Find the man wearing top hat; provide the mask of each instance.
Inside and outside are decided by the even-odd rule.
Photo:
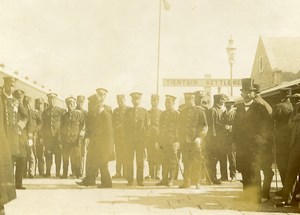
[[[80,145],[84,137],[84,126],[85,122],[84,117],[80,110],[76,110],[76,99],[71,96],[65,99],[67,108],[67,112],[64,113],[61,119],[60,133],[60,137],[62,145],[63,165],[63,173],[62,178],[68,178],[69,158],[71,163],[72,174],[79,179],[80,175]]]
[[[61,153],[61,143],[59,139],[59,135],[61,122],[61,118],[63,114],[65,111],[61,108],[57,106],[56,107],[56,102],[57,94],[53,93],[52,93],[47,94],[49,106],[43,111],[42,116],[43,124],[41,132],[42,136],[42,140],[44,144],[45,148],[46,168],[46,172],[45,177],[50,177],[52,164],[53,156],[55,157],[56,177],[60,177],[61,165],[62,154]]]
[[[206,158],[208,163],[208,167],[209,175],[211,180],[214,184],[218,184],[222,183],[217,179],[217,173],[216,166],[218,161],[220,161],[221,179],[223,181],[228,181],[227,170],[227,162],[226,155],[222,149],[222,136],[221,116],[225,110],[224,104],[226,97],[224,94],[216,94],[213,96],[214,102],[213,106],[209,110],[207,115],[208,127],[207,141],[205,145],[206,153]]]
[[[267,144],[265,144],[263,149],[261,160],[261,169],[263,173],[264,177],[263,182],[262,196],[263,200],[271,199],[270,198],[270,188],[272,180],[274,173],[272,169],[273,157],[273,136],[274,128],[271,117],[273,111],[272,108],[267,101],[266,101],[262,98],[260,92],[261,94],[260,85],[258,84],[254,84],[255,90],[255,96],[254,101],[262,105],[263,105],[270,115],[269,119],[268,120],[268,125],[264,131],[267,137],[266,142],[267,140]]]
[[[191,183],[191,178],[195,178],[194,173],[196,176],[198,178],[199,171],[193,172],[192,169],[198,169],[195,166],[199,168],[199,163],[201,160],[201,145],[205,136],[207,132],[207,122],[204,110],[200,108],[195,105],[195,97],[194,93],[184,93],[185,101],[185,106],[180,112],[178,123],[178,135],[180,143],[180,148],[182,152],[182,158],[184,166],[184,181],[180,188],[188,188]]]
[[[114,135],[115,151],[116,155],[116,174],[112,177],[115,178],[126,178],[126,170],[125,166],[126,160],[126,150],[128,150],[128,148],[126,144],[125,135],[125,113],[128,108],[125,103],[125,95],[121,94],[120,94],[116,96],[118,105],[118,107],[114,109],[112,117],[112,119]]]
[[[44,100],[41,98],[37,98],[35,101],[35,108],[33,111],[35,112],[36,118],[34,124],[36,124],[36,151],[37,167],[39,175],[40,176],[44,176],[45,172],[45,165],[44,148],[45,150],[44,144],[42,140],[42,136],[41,132],[42,126],[42,115],[44,108]]]
[[[149,169],[149,175],[145,177],[147,178],[145,179],[160,179],[161,159],[160,152],[158,148],[158,140],[159,126],[159,122],[162,111],[158,108],[159,100],[159,95],[155,94],[151,94],[151,104],[152,108],[147,112],[149,121],[149,126],[146,133],[146,141],[147,157]]]
[[[80,145],[80,174],[81,176],[84,175],[86,166],[86,157],[87,149],[86,138],[84,137],[81,142]],[[78,95],[76,101],[77,106],[76,109],[80,111],[82,114],[84,118],[85,121],[87,116],[87,111],[83,108],[85,100],[85,96],[81,95]],[[84,129],[85,131],[85,126]]]
[[[97,186],[100,188],[112,188],[112,182],[110,174],[108,167],[108,162],[114,159],[114,143],[113,136],[112,119],[112,115],[111,108],[105,105],[104,102],[108,91],[103,88],[97,88],[96,91],[96,98],[94,95],[89,98],[88,108],[88,112],[86,120],[86,136],[88,144],[86,170],[86,176],[81,182],[77,182],[77,184],[85,186],[96,185],[96,177],[98,174],[98,169],[100,169],[101,179],[101,185]]]
[[[173,186],[176,175],[178,164],[178,159],[177,155],[179,147],[177,128],[178,122],[179,112],[174,109],[174,105],[175,103],[176,97],[171,95],[166,95],[165,102],[165,106],[166,110],[162,112],[160,119],[159,126],[159,130],[158,139],[159,149],[162,155],[162,180],[156,185],[163,186]]]
[[[225,101],[225,105],[226,109],[222,114],[221,116],[222,136],[222,150],[224,150],[225,156],[224,160],[226,168],[224,166],[225,175],[227,175],[227,158],[228,156],[229,165],[230,177],[232,182],[236,180],[236,155],[235,146],[232,141],[232,128],[233,122],[235,118],[236,113],[236,109],[234,106],[235,102],[233,99],[229,99]]]
[[[126,140],[128,148],[126,163],[127,174],[128,186],[130,186],[133,184],[134,174],[133,168],[134,154],[136,155],[136,162],[137,172],[136,170],[137,175],[136,179],[139,186],[144,186],[143,181],[144,164],[145,142],[146,133],[148,126],[149,122],[147,112],[145,108],[140,107],[142,93],[138,92],[134,92],[130,94],[132,100],[133,107],[129,108],[125,113],[125,122]]]
[[[232,132],[233,142],[236,146],[236,156],[237,170],[242,173],[243,192],[240,199],[256,203],[261,203],[261,188],[260,165],[261,150],[267,142],[267,137],[264,131],[266,126],[268,126],[269,114],[264,106],[254,101],[255,95],[255,89],[253,85],[253,78],[242,79],[242,88],[241,90],[243,99],[243,103],[237,105],[236,116],[233,123]]]
[[[285,175],[286,175],[288,159],[289,155],[290,147],[289,148],[291,134],[291,130],[289,126],[288,127],[288,122],[291,114],[293,111],[293,106],[289,99],[291,95],[291,88],[282,88],[284,89],[280,89],[279,102],[274,106],[274,110],[272,114],[275,126],[275,135],[276,159],[277,165],[280,175],[282,184],[284,185]]]

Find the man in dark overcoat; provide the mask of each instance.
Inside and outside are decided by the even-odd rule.
[[[269,114],[264,106],[254,101],[255,93],[255,89],[253,85],[254,80],[251,78],[242,79],[242,90],[243,103],[237,105],[236,116],[233,123],[232,132],[233,143],[236,145],[236,154],[237,170],[242,173],[243,192],[241,196],[242,200],[250,201],[256,203],[261,203],[261,188],[260,165],[260,161],[262,150],[267,143],[267,137],[265,133],[266,127],[268,124],[269,118]]]

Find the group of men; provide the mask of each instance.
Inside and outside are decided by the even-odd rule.
[[[31,99],[21,90],[14,90],[16,80],[11,77],[5,77],[1,95],[3,102],[4,126],[15,168],[15,181],[17,189],[25,189],[21,180],[25,176],[32,178],[36,175],[37,167],[39,175],[50,178],[53,158],[55,162],[56,177],[68,178],[69,163],[71,163],[71,174],[77,178],[85,176],[78,185],[88,186],[96,184],[96,180],[100,169],[101,181],[100,188],[112,188],[112,181],[108,165],[109,161],[116,159],[116,174],[113,178],[127,178],[128,186],[132,186],[135,178],[138,186],[144,186],[144,179],[155,179],[160,180],[157,186],[173,186],[179,172],[183,175],[183,182],[179,188],[187,188],[194,184],[198,188],[201,183],[210,184],[219,184],[223,181],[236,181],[236,170],[242,174],[243,193],[240,198],[258,203],[269,197],[271,183],[274,173],[271,167],[275,153],[275,158],[283,184],[283,201],[276,205],[280,206],[290,205],[295,181],[300,169],[299,136],[299,128],[300,112],[297,94],[291,97],[291,89],[282,89],[278,103],[272,108],[260,95],[259,85],[255,85],[252,78],[242,79],[241,93],[243,100],[237,103],[223,94],[217,94],[213,96],[214,100],[212,107],[208,108],[205,104],[205,93],[201,91],[184,94],[185,103],[176,110],[175,105],[176,97],[172,95],[165,95],[165,110],[158,109],[160,97],[154,93],[151,97],[151,109],[147,110],[141,106],[142,93],[136,92],[130,93],[132,107],[126,106],[125,95],[116,95],[118,106],[114,111],[104,103],[108,90],[99,87],[94,94],[88,98],[88,111],[83,110],[85,96],[69,97],[65,99],[67,111],[55,105],[57,94],[49,92],[47,104],[41,99],[35,99],[35,108],[31,107]],[[146,157],[149,167],[149,175],[144,178],[144,161]],[[217,162],[220,163],[221,178],[217,178]],[[263,171],[264,179],[262,189],[260,171]],[[136,177],[134,177],[134,159],[136,163]],[[179,160],[183,161],[183,171],[180,164]],[[229,178],[227,164],[229,160]],[[63,170],[61,175],[61,165]]]

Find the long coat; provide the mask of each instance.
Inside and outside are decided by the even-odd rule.
[[[102,162],[107,162],[114,159],[114,143],[113,134],[112,119],[112,115],[108,108],[105,107],[100,113],[99,110],[99,104],[94,102],[89,105],[89,109],[86,120],[86,128],[87,136],[90,140],[89,147],[88,145],[88,150],[95,150],[95,154],[99,155],[99,160]],[[90,107],[91,105],[94,107]]]
[[[246,111],[244,103],[237,105],[236,116],[233,123],[232,134],[233,141],[236,145],[236,156],[237,170],[240,171],[250,168],[254,165],[259,166],[261,155],[262,150],[265,146],[263,145],[267,144],[267,141],[259,141],[266,139],[268,134],[265,133],[266,127],[270,126],[270,116],[268,112],[264,106],[254,101],[248,108],[250,108]],[[257,138],[261,136],[261,139]]]
[[[0,95],[0,149],[0,204],[5,204],[12,200],[16,198],[16,193],[15,188],[14,177],[13,173],[12,158],[9,145],[7,139],[4,126],[3,111],[3,107],[2,98]]]

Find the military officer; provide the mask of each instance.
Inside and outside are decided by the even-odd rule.
[[[128,148],[127,155],[126,163],[128,186],[132,186],[133,182],[134,175],[133,168],[134,154],[136,154],[137,180],[137,184],[140,186],[144,186],[143,181],[144,162],[145,140],[146,131],[148,127],[149,122],[146,109],[140,107],[142,93],[138,92],[134,92],[130,94],[132,101],[133,107],[129,108],[125,113],[125,123],[126,139]]]
[[[63,166],[63,173],[62,178],[68,178],[69,159],[71,160],[71,164],[72,174],[79,179],[80,175],[80,144],[84,137],[84,126],[85,122],[84,117],[81,111],[76,110],[76,99],[71,96],[65,99],[68,111],[64,113],[61,119],[60,133],[60,137],[62,144]]]
[[[7,139],[6,134],[6,130],[5,126],[6,122],[6,116],[3,98],[4,91],[1,87],[0,92],[0,146],[0,185],[1,183],[0,190],[0,214],[4,215],[5,213],[4,205],[16,198],[16,193],[14,181],[13,165],[12,158],[10,150],[10,146]]]
[[[250,201],[256,203],[261,203],[261,188],[260,165],[260,154],[262,153],[261,146],[266,145],[265,127],[269,126],[268,121],[270,116],[265,107],[262,105],[254,101],[255,95],[255,89],[253,85],[254,80],[251,78],[242,79],[242,90],[243,103],[237,105],[236,115],[233,123],[232,132],[233,142],[236,146],[236,156],[237,170],[242,173],[243,191],[241,198],[243,200]]]
[[[209,182],[206,170],[206,164],[208,167],[208,164],[206,160],[203,159],[207,157],[206,156],[205,147],[202,147],[202,158],[199,166],[195,166],[196,170],[192,169],[192,172],[199,172],[198,176],[194,174],[195,178],[191,178],[191,183],[196,185],[196,188],[199,189],[200,187],[200,183],[202,183]],[[203,109],[207,118],[208,113],[209,115],[209,110],[204,99],[205,99],[205,91],[199,90],[194,92],[195,98],[195,105],[201,109]],[[203,139],[203,144],[204,146],[207,144],[204,144],[208,141],[206,140],[207,136]]]
[[[179,112],[174,109],[174,105],[175,103],[176,97],[171,95],[166,95],[165,104],[166,110],[162,112],[160,119],[159,128],[159,134],[158,138],[159,148],[162,154],[162,180],[156,185],[172,186],[174,185],[175,175],[177,171],[178,163],[178,159],[177,155],[179,147],[178,137],[177,132],[177,126],[178,122]]]
[[[291,95],[291,88],[282,88],[284,89],[280,89],[280,102],[274,106],[274,110],[272,115],[275,125],[275,136],[276,156],[277,166],[280,174],[281,180],[284,186],[284,181],[287,168],[288,159],[289,153],[289,146],[291,134],[291,130],[288,125],[288,122],[291,114],[293,110],[293,106],[289,98]]]
[[[4,77],[4,84],[2,94],[1,94],[4,107],[4,119],[6,134],[10,148],[12,156],[13,157],[19,154],[20,152],[19,144],[18,117],[18,110],[19,104],[13,96],[13,91],[14,93],[16,79],[12,77]]]
[[[26,127],[28,120],[28,113],[25,109],[23,105],[23,99],[25,95],[25,92],[21,90],[15,90],[13,94],[16,100],[14,101],[17,103],[18,107],[18,111],[17,118],[18,124],[19,144],[19,154],[14,157],[16,169],[15,170],[15,177],[16,189],[26,189],[23,185],[23,178],[25,170],[26,158],[26,147],[28,138],[27,135]]]
[[[299,175],[300,168],[300,164],[299,166],[300,160],[300,102],[296,103],[289,119],[289,125],[291,129],[291,137],[289,147],[290,151],[289,154],[287,167],[282,194],[282,202],[275,203],[277,207],[285,206],[289,206],[293,205],[298,206],[297,202],[292,202],[294,194],[293,192],[297,190],[295,187],[298,173]]]
[[[33,120],[34,127],[36,132],[36,153],[37,165],[39,176],[44,176],[45,172],[45,165],[44,148],[45,150],[44,144],[42,140],[41,127],[42,129],[42,113],[44,109],[44,102],[42,98],[37,98],[35,101],[35,105],[34,114],[35,116]]]
[[[81,176],[84,175],[86,166],[86,157],[87,149],[86,138],[83,138],[83,139],[80,144],[80,163],[81,161],[80,168],[80,174]],[[85,96],[82,95],[78,95],[77,98],[76,102],[77,106],[76,109],[80,111],[83,115],[86,121],[87,111],[83,108],[85,100]],[[84,129],[85,131],[85,126]]]
[[[25,167],[25,170],[24,175],[30,177],[28,178],[33,178],[35,174],[37,163],[36,149],[37,133],[38,126],[41,125],[42,121],[41,116],[36,110],[32,109],[30,102],[31,102],[31,98],[29,96],[25,96],[23,100],[24,108],[27,111],[28,115],[28,121],[26,127],[27,134],[28,140],[26,145],[27,155],[27,163]]]
[[[61,122],[61,118],[63,114],[65,111],[61,108],[57,106],[56,107],[56,102],[57,94],[53,93],[50,93],[47,95],[48,99],[49,107],[48,107],[43,111],[42,116],[43,123],[42,130],[42,140],[45,146],[46,169],[46,172],[45,177],[50,177],[50,171],[51,171],[53,155],[54,155],[55,159],[56,173],[56,177],[60,177],[61,165],[61,156],[62,158],[61,149],[61,143],[59,139],[59,134]]]
[[[224,103],[227,97],[223,94],[216,94],[213,96],[214,100],[214,105],[210,109],[207,114],[208,124],[208,130],[207,141],[205,146],[209,169],[210,178],[214,184],[218,184],[222,183],[217,179],[217,175],[216,165],[219,160],[220,163],[221,181],[228,181],[227,168],[227,157],[222,148],[222,137],[221,132],[222,134],[221,117],[225,110]]]
[[[260,104],[263,105],[270,115],[268,119],[269,126],[266,126],[266,130],[264,131],[267,136],[266,143],[264,146],[261,159],[261,169],[263,173],[264,177],[263,181],[262,198],[263,201],[270,199],[270,188],[272,180],[274,173],[271,166],[272,166],[273,160],[273,152],[272,154],[273,148],[273,132],[274,132],[272,120],[271,118],[273,110],[269,103],[262,98],[260,92],[260,85],[258,84],[254,84],[255,89],[255,96],[254,101],[255,101]]]
[[[233,99],[229,99],[225,101],[225,105],[226,109],[222,114],[221,117],[222,135],[221,133],[222,139],[222,149],[226,155],[226,161],[227,161],[227,157],[228,157],[229,165],[230,177],[232,182],[236,180],[236,157],[235,146],[232,141],[232,126],[236,113],[236,108],[234,108],[235,101]],[[224,171],[227,176],[227,162],[224,162]],[[225,171],[225,167],[226,165],[226,169]]]
[[[114,149],[112,121],[112,114],[110,106],[103,105],[108,91],[103,88],[98,88],[96,91],[96,95],[89,97],[88,112],[86,120],[86,135],[88,144],[87,159],[86,177],[82,181],[77,183],[77,184],[85,186],[95,185],[96,181],[96,177],[99,169],[100,169],[101,179],[101,185],[97,186],[100,188],[112,188],[112,182],[109,170],[108,169],[108,162],[114,159]]]
[[[160,177],[161,159],[160,152],[158,148],[158,140],[159,126],[159,122],[162,111],[158,108],[159,100],[159,95],[155,94],[151,94],[151,104],[152,108],[147,112],[149,121],[149,126],[146,133],[146,141],[147,157],[149,169],[149,175],[145,177],[147,178],[145,179],[160,179]]]
[[[190,185],[190,179],[194,178],[192,174],[198,175],[200,171],[196,172],[192,172],[192,168],[197,169],[192,167],[195,165],[199,167],[199,161],[201,161],[200,155],[202,157],[201,150],[201,146],[203,139],[206,135],[208,127],[207,126],[207,122],[204,110],[200,108],[195,105],[195,93],[184,93],[185,103],[185,107],[180,111],[178,128],[178,132],[180,143],[180,147],[182,152],[184,168],[184,181],[180,188],[188,188]]]
[[[125,165],[126,159],[126,155],[125,151],[127,150],[127,147],[125,139],[125,113],[128,108],[125,103],[125,95],[119,94],[121,95],[117,95],[117,98],[118,108],[114,109],[113,113],[113,117],[112,124],[113,122],[114,140],[115,145],[116,161],[116,175],[112,177],[115,178],[122,178],[122,177],[126,178],[126,170]],[[123,169],[123,173],[122,175],[122,171]]]

